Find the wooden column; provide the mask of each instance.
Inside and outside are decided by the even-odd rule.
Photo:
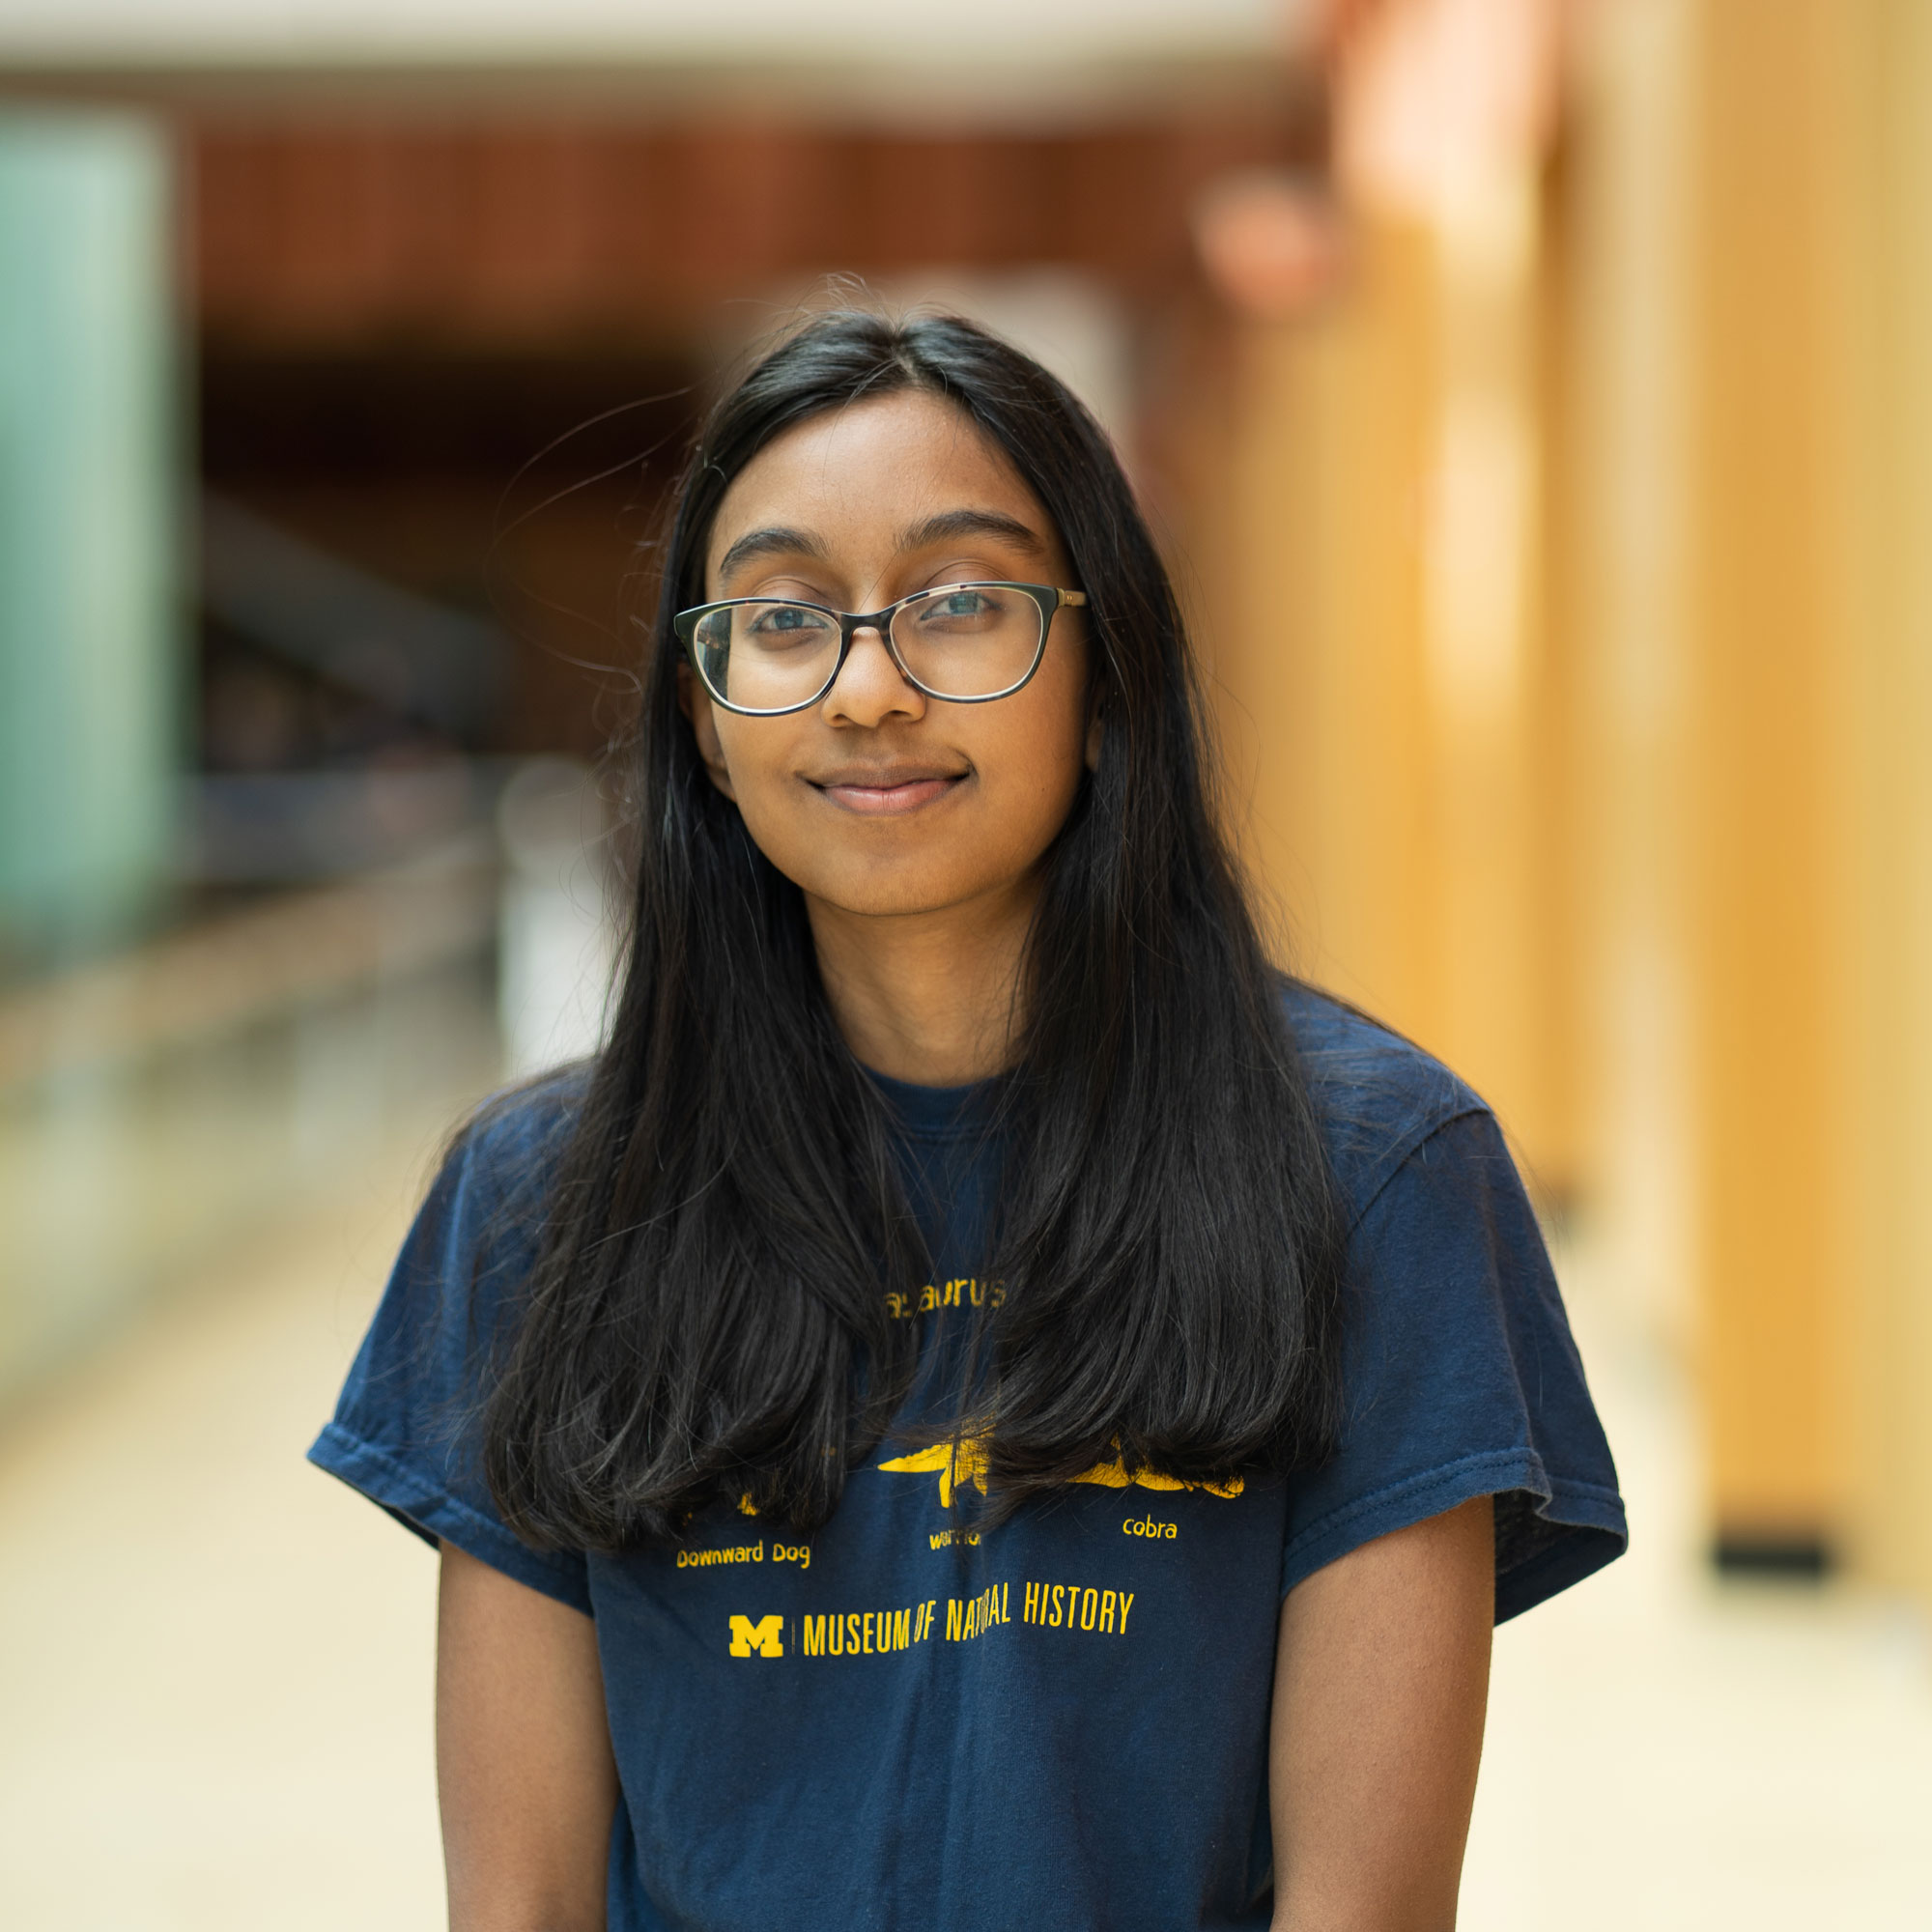
[[[1515,232],[1450,234],[1422,221],[1371,211],[1354,227],[1350,273],[1318,312],[1294,323],[1235,327],[1215,457],[1199,463],[1189,532],[1237,821],[1251,867],[1284,910],[1298,968],[1439,1054],[1491,1098],[1547,1193],[1560,1194],[1575,1177],[1553,976],[1568,968],[1549,832],[1568,774],[1539,588],[1542,433],[1536,337],[1541,299],[1534,181],[1526,203],[1501,212]]]
[[[1428,713],[1422,679],[1422,476],[1433,378],[1433,278],[1426,236],[1391,225],[1363,234],[1351,283],[1321,312],[1299,324],[1241,326],[1234,338],[1226,433],[1204,511],[1208,651],[1247,862],[1283,909],[1297,968],[1400,1027],[1422,1035],[1437,1029],[1431,945],[1436,887],[1430,868]]]
[[[1699,0],[1693,119],[1698,148],[1692,219],[1693,660],[1690,704],[1691,967],[1704,1387],[1712,1506],[1720,1560],[1800,1567],[1838,1547],[1850,1503],[1846,1380],[1856,1270],[1848,1187],[1857,1123],[1850,1086],[1855,950],[1848,739],[1859,649],[1853,526],[1859,497],[1851,220],[1860,185],[1850,49],[1863,7],[1841,0]]]

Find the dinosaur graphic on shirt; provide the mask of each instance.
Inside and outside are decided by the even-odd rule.
[[[940,1507],[952,1508],[954,1492],[969,1482],[983,1494],[987,1491],[986,1459],[979,1440],[968,1437],[956,1444],[941,1443],[878,1464],[882,1472],[906,1473],[938,1472]],[[1244,1481],[1236,1475],[1226,1484],[1190,1482],[1150,1471],[1129,1475],[1119,1456],[1073,1477],[1072,1482],[1120,1489],[1134,1486],[1155,1491],[1202,1490],[1226,1499],[1241,1494]]]

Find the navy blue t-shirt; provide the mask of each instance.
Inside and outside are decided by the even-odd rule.
[[[1103,1466],[983,1534],[972,1527],[973,1457],[888,1442],[850,1480],[834,1520],[807,1538],[723,1503],[696,1520],[683,1546],[609,1555],[529,1549],[496,1516],[463,1426],[493,1334],[530,1261],[535,1232],[502,1208],[568,1125],[572,1087],[540,1089],[472,1135],[435,1183],[314,1459],[428,1536],[445,1540],[595,1619],[621,1793],[609,1871],[611,1932],[887,1928],[1264,1928],[1271,1914],[1266,1750],[1280,1601],[1301,1579],[1362,1543],[1486,1493],[1495,1495],[1497,1618],[1514,1616],[1614,1558],[1626,1537],[1614,1471],[1533,1215],[1493,1119],[1467,1088],[1417,1049],[1318,995],[1287,995],[1350,1218],[1345,1429],[1339,1453],[1319,1472],[1204,1490]],[[981,1094],[881,1083],[901,1121],[907,1179],[936,1264],[932,1281],[894,1306],[922,1335],[921,1404],[989,1285],[982,1237],[998,1170]]]

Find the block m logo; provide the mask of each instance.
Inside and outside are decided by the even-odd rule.
[[[781,1615],[775,1614],[764,1617],[755,1624],[747,1616],[730,1615],[729,1655],[743,1659],[754,1655],[768,1658],[783,1657]]]

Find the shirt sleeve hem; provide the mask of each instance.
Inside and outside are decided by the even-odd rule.
[[[1330,1513],[1293,1538],[1284,1554],[1281,1588],[1283,1596],[1314,1573],[1369,1541],[1441,1514],[1478,1496],[1521,1490],[1537,1497],[1539,1515],[1572,1532],[1497,1578],[1496,1622],[1505,1621],[1588,1575],[1620,1554],[1627,1539],[1621,1501],[1616,1492],[1598,1484],[1552,1481],[1534,1450],[1520,1448],[1475,1454],[1395,1483]]]
[[[569,1567],[522,1543],[512,1532],[461,1501],[393,1451],[371,1444],[333,1421],[321,1432],[307,1459],[373,1501],[428,1543],[448,1543],[522,1583],[587,1615],[594,1613],[586,1586]]]
[[[1623,1553],[1628,1540],[1621,1504],[1613,1499],[1607,1509],[1588,1495],[1577,1496],[1573,1503],[1561,1489],[1546,1514],[1564,1525],[1566,1533],[1497,1578],[1494,1620],[1499,1626],[1592,1575]]]

